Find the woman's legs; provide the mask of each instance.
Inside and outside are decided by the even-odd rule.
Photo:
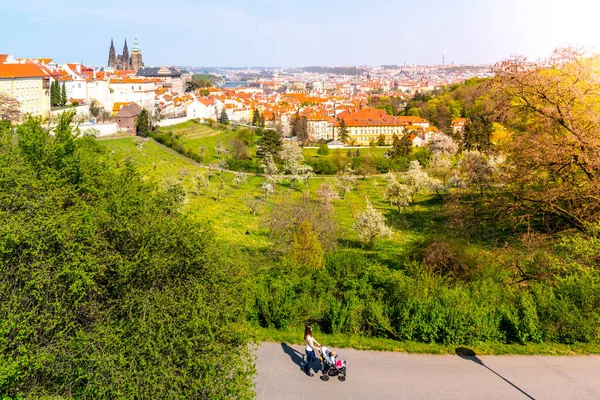
[[[312,373],[310,372],[310,368],[314,360],[315,361],[316,359],[315,354],[313,350],[307,350],[306,353],[306,358],[307,360],[305,366],[304,364],[304,369],[305,373],[312,376]]]

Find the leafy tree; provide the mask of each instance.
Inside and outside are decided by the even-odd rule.
[[[136,128],[136,134],[142,137],[147,137],[150,133],[150,124],[148,112],[144,107],[140,112],[137,117]]]
[[[238,188],[246,183],[247,179],[247,178],[246,174],[240,172],[236,172],[234,173],[233,184],[235,188]]]
[[[357,215],[355,219],[354,229],[357,231],[359,239],[363,241],[367,246],[371,247],[373,244],[375,239],[379,237],[388,237],[392,235],[392,230],[386,225],[385,218],[381,212],[373,208],[371,203],[367,198],[366,203],[366,209]]]
[[[342,143],[346,143],[350,141],[351,137],[350,139],[349,131],[347,127],[344,119],[340,119],[339,125],[338,140],[342,142]]]
[[[256,152],[258,157],[264,158],[266,154],[270,154],[277,157],[282,149],[282,143],[280,134],[275,131],[271,130],[265,130],[262,135],[257,142],[257,148]]]
[[[411,154],[412,150],[412,142],[410,139],[411,132],[406,132],[401,139],[394,135],[393,140],[392,157],[394,158],[407,157]]]
[[[60,105],[63,106],[67,103],[66,84],[63,82],[60,95]]]
[[[405,175],[405,182],[410,190],[410,194],[411,202],[414,202],[414,199],[417,193],[424,189],[428,187],[429,183],[429,177],[426,171],[424,171],[421,165],[418,160],[414,160],[409,163],[409,168]]]
[[[322,156],[326,156],[329,155],[330,151],[328,146],[326,145],[328,144],[321,144],[318,149],[316,153]]]
[[[342,192],[342,199],[345,199],[346,194],[354,188],[356,184],[356,177],[350,165],[346,165],[345,167],[336,174],[335,184],[338,189]]]
[[[229,118],[225,109],[226,108],[223,108],[220,114],[219,119],[219,123],[227,125],[228,123],[229,125]]]
[[[430,138],[429,143],[429,150],[435,155],[448,155],[450,156],[455,155],[458,149],[458,146],[451,137],[445,134],[441,133],[436,133]]]
[[[377,146],[386,146],[386,140],[385,135],[381,134],[378,137],[377,142]]]
[[[235,138],[231,140],[230,149],[231,147],[231,152],[234,158],[238,160],[244,160],[248,159],[249,153],[248,147],[246,145],[242,140],[238,138]]]
[[[210,181],[206,176],[202,174],[198,174],[195,178],[195,183],[197,192],[197,195],[200,195],[204,193],[209,186],[210,185]]]
[[[306,116],[300,116],[298,111],[294,116],[291,121],[291,130],[292,136],[296,137],[299,143],[304,144],[308,139],[308,124]]]
[[[600,95],[597,72],[600,61],[598,56],[585,57],[577,51],[568,48],[556,50],[548,59],[532,62],[516,57],[504,61],[494,66],[495,77],[493,81],[494,97],[503,122],[513,133],[510,140],[505,147],[506,155],[502,178],[503,192],[511,195],[497,198],[500,205],[512,213],[531,216],[550,216],[582,231],[586,231],[586,225],[600,220],[600,121],[597,117],[600,111],[597,100]]]
[[[227,152],[227,151],[222,144],[221,141],[217,141],[215,148],[215,151],[219,157],[223,155],[223,154]]]
[[[296,232],[293,234],[290,257],[294,262],[318,269],[323,267],[324,261],[324,250],[318,238],[317,233],[313,230],[312,225],[309,219],[304,219],[299,225]]]
[[[461,144],[462,149],[469,151],[471,150],[486,151],[490,148],[493,128],[493,122],[489,117],[482,115],[477,115],[468,120],[464,130]]]
[[[402,209],[410,204],[411,200],[411,193],[410,188],[406,185],[399,182],[397,177],[395,173],[390,172],[387,176],[387,183],[386,190],[384,194],[384,198],[390,201],[390,206],[397,204],[398,211],[402,211]]]
[[[16,122],[20,121],[22,115],[21,111],[20,104],[16,99],[10,97],[6,94],[0,92],[0,120],[5,121]]]
[[[183,199],[181,186],[175,185],[163,190],[142,177],[130,161],[107,156],[104,145],[90,137],[77,137],[71,124],[74,113],[70,112],[59,117],[53,133],[43,127],[38,119],[29,119],[17,128],[18,141],[13,141],[13,130],[0,128],[0,249],[0,294],[1,368],[0,393],[10,398],[42,398],[50,396],[61,398],[119,398],[125,395],[134,398],[247,398],[255,396],[252,382],[254,369],[248,335],[239,328],[245,321],[245,306],[250,298],[247,291],[246,266],[228,257],[216,241],[210,225],[197,222],[180,213]]]

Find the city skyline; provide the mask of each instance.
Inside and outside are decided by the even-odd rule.
[[[240,67],[253,66],[296,67],[312,65],[325,65],[442,64],[443,53],[447,64],[490,64],[516,53],[532,58],[548,55],[556,47],[567,45],[581,46],[585,51],[594,52],[600,48],[600,36],[594,34],[594,18],[600,6],[581,0],[573,0],[567,8],[556,0],[496,1],[479,4],[472,0],[462,0],[449,4],[436,0],[431,0],[415,4],[390,4],[381,0],[364,3],[334,0],[325,5],[312,0],[300,4],[260,0],[250,2],[241,0],[211,1],[198,5],[190,1],[134,0],[122,5],[113,0],[90,6],[72,7],[63,0],[48,3],[37,0],[27,0],[3,6],[7,23],[0,27],[0,36],[11,38],[1,45],[1,51],[20,57],[53,57],[59,62],[84,62],[90,65],[105,65],[111,38],[120,45],[126,37],[131,43],[138,36],[146,65],[194,65],[210,67]]]

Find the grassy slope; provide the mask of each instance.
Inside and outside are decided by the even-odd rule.
[[[196,195],[192,177],[198,174],[206,174],[206,170],[186,158],[168,151],[151,140],[129,137],[103,141],[116,158],[131,157],[135,159],[143,173],[156,182],[164,184],[170,181],[181,182],[188,191],[185,212],[201,220],[211,221],[218,239],[225,245],[241,250],[249,257],[264,255],[270,244],[266,230],[261,226],[269,205],[263,204],[255,217],[246,203],[249,199],[260,198],[262,178],[250,175],[246,184],[237,189],[230,185],[234,174],[226,173],[215,176],[205,195]],[[385,214],[388,221],[394,228],[394,235],[389,239],[379,241],[373,249],[362,249],[373,259],[392,268],[400,268],[416,249],[421,248],[424,241],[439,237],[457,241],[469,251],[490,262],[500,251],[494,241],[484,238],[465,239],[459,237],[444,221],[439,204],[433,197],[423,197],[401,215],[396,209],[383,200],[384,180],[379,178],[358,179],[357,188],[348,194],[346,199],[334,201],[335,213],[341,232],[341,240],[344,245],[358,248],[358,239],[353,227],[353,214],[363,209],[366,197]],[[455,347],[435,344],[406,343],[383,339],[338,335],[320,335],[325,343],[338,347],[351,347],[359,349],[393,350],[423,353],[452,353]],[[546,344],[521,346],[496,343],[483,343],[473,349],[479,354],[577,354],[600,353],[600,345],[568,345]],[[288,332],[269,329],[257,329],[255,333],[258,340],[284,341],[296,344],[301,338],[299,332]],[[301,189],[289,190],[284,184],[278,188],[276,193],[269,202],[285,196],[301,196]],[[220,178],[227,183],[226,194],[220,202],[214,200]],[[332,178],[320,177],[310,180],[309,189],[312,195],[323,181]]]

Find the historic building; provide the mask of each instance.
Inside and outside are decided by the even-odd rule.
[[[121,55],[117,55],[114,46],[113,40],[111,38],[111,45],[109,50],[108,67],[109,67],[115,70],[136,70],[144,66],[142,59],[142,53],[138,43],[137,37],[136,36],[132,52],[130,57],[126,38],[125,41],[123,51]]]

